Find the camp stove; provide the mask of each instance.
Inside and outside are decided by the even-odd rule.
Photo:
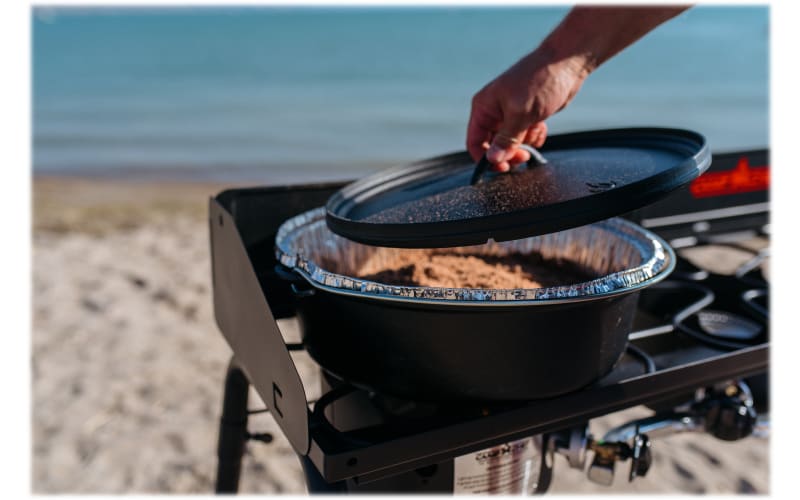
[[[316,401],[309,401],[291,354],[304,345],[285,342],[275,320],[293,317],[298,290],[280,276],[273,247],[277,229],[288,218],[321,205],[345,183],[301,185],[227,190],[209,201],[215,315],[221,331],[234,351],[227,375],[219,437],[217,492],[236,492],[244,448],[248,439],[271,441],[270,435],[249,433],[247,393],[252,384],[301,460],[309,492],[383,492],[530,493],[546,491],[552,476],[555,455],[563,455],[570,467],[586,470],[588,480],[610,485],[615,474],[624,473],[631,480],[647,473],[659,437],[676,432],[705,432],[727,441],[768,434],[769,288],[764,265],[769,255],[768,150],[716,154],[708,172],[668,198],[625,216],[666,239],[679,255],[675,270],[668,279],[642,291],[626,353],[605,378],[581,390],[548,399],[486,404],[442,404],[402,400],[354,385],[322,370],[322,396]],[[718,273],[697,266],[681,254],[707,245],[730,246],[752,256],[733,273]],[[590,434],[590,419],[642,404],[654,410],[652,416],[615,428],[602,437]]]

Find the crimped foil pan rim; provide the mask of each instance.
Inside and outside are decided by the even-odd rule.
[[[674,270],[676,259],[673,249],[659,236],[627,220],[615,218],[594,223],[589,226],[602,226],[610,230],[619,229],[634,234],[642,240],[647,240],[652,246],[652,256],[638,266],[605,275],[589,281],[554,287],[530,289],[499,289],[443,288],[416,286],[394,286],[335,273],[323,269],[312,260],[293,252],[288,247],[290,237],[310,224],[325,220],[325,207],[320,207],[290,218],[281,225],[276,236],[275,254],[278,262],[298,273],[315,288],[336,294],[372,300],[451,306],[527,306],[572,303],[606,298],[631,293],[661,281]]]

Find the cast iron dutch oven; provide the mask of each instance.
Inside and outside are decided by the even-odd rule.
[[[325,369],[350,383],[393,396],[420,401],[502,401],[546,398],[577,390],[608,374],[625,350],[640,290],[665,278],[674,269],[675,254],[660,237],[626,220],[613,217],[655,201],[699,176],[711,163],[704,137],[685,130],[647,128],[610,130],[552,136],[541,151],[547,160],[475,182],[475,165],[465,152],[434,158],[371,176],[345,187],[324,206],[285,221],[276,238],[276,256],[293,281],[298,318],[306,350]],[[567,282],[545,288],[508,290],[398,286],[358,278],[359,268],[369,260],[391,260],[401,252],[418,252],[415,247],[448,247],[448,252],[500,257],[511,254],[531,255],[555,266],[577,266],[588,277],[580,283]]]

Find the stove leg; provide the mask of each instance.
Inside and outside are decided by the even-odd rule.
[[[238,489],[242,459],[247,439],[248,403],[249,380],[232,358],[228,368],[225,381],[222,415],[220,422],[218,446],[218,462],[215,493],[236,493]]]

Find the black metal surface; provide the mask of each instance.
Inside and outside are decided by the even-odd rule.
[[[676,317],[676,328],[682,334],[710,347],[724,349],[737,349],[767,342],[769,337],[769,324],[765,320],[767,311],[758,311],[746,307],[742,297],[747,294],[753,284],[747,280],[743,280],[739,277],[710,273],[708,277],[697,284],[706,288],[709,292],[713,290],[714,301],[702,310]],[[765,288],[769,285],[761,278],[760,286]]]
[[[348,491],[346,481],[330,482],[326,481],[321,475],[314,464],[310,460],[307,455],[299,457],[306,481],[306,486],[309,494],[326,494],[345,493]]]
[[[314,420],[315,425],[322,422],[332,432],[350,440],[353,447],[370,446],[369,442],[338,431],[337,429],[349,430],[362,428],[366,426],[393,427],[407,425],[422,417],[422,423],[428,425],[437,418],[433,414],[442,409],[441,405],[411,404],[407,401],[389,399],[376,395],[381,400],[379,411],[364,391],[353,391],[351,387],[323,371],[322,382],[322,392],[327,396],[324,407],[315,405],[314,412],[318,418]],[[455,464],[453,458],[375,480],[366,480],[356,477],[327,484],[308,457],[303,457],[304,468],[311,473],[309,479],[309,492],[330,493],[345,491],[352,493],[417,493],[421,491],[428,493],[452,493],[455,475]],[[542,460],[538,471],[539,479],[536,484],[535,493],[544,493],[549,486],[552,474],[553,453],[549,443],[550,435],[542,435],[542,450],[549,455],[549,460]],[[484,413],[478,408],[466,409],[460,408],[455,411],[451,408],[446,410],[451,419],[458,413],[480,416]]]
[[[212,280],[214,291],[214,311],[217,324],[234,353],[237,362],[270,410],[298,454],[306,454],[309,446],[308,414],[307,403],[302,383],[266,299],[256,274],[233,218],[216,199],[211,199],[209,205],[212,266]]]
[[[296,307],[304,344],[308,352],[322,367],[348,381],[392,396],[423,401],[483,401],[526,400],[553,396],[577,390],[605,375],[624,352],[635,311],[638,292],[614,297],[568,304],[539,305],[527,307],[508,305],[472,307],[449,307],[435,304],[387,302],[337,294],[315,289],[313,294],[297,301]]]
[[[645,435],[641,435],[637,432],[633,444],[631,454],[631,464],[629,476],[629,482],[631,482],[637,477],[645,477],[652,464],[652,452],[649,438]]]
[[[491,165],[485,153],[481,158],[476,165],[474,170],[470,179],[470,185],[478,184]]]
[[[481,181],[491,165],[485,153],[475,166],[470,180],[470,184],[473,185]],[[547,163],[546,158],[536,149],[528,145],[521,145],[520,148],[527,150],[531,156],[528,162],[529,166],[543,165]]]
[[[768,345],[755,347],[709,357],[701,361],[661,370],[653,374],[637,377],[548,400],[537,401],[517,408],[395,439],[388,439],[372,445],[358,448],[339,447],[335,436],[323,434],[316,426],[312,432],[312,442],[309,457],[327,481],[336,481],[357,476],[363,481],[374,480],[517,439],[562,428],[625,408],[689,391],[715,382],[762,372],[768,367]]]
[[[325,204],[333,194],[353,180],[334,183],[233,189],[222,192],[216,198],[234,218],[275,319],[294,317],[294,301],[289,291],[288,282],[275,279],[274,239],[278,228],[287,218]],[[629,214],[626,218],[652,229],[665,238],[674,239],[697,238],[696,243],[702,243],[706,237],[721,233],[748,231],[755,234],[768,224],[768,191],[764,189],[700,198],[693,197],[689,186],[678,190],[662,200]],[[769,150],[755,150],[714,155],[708,174],[734,170],[743,159],[754,169],[768,169]]]
[[[712,235],[740,232],[749,232],[754,235],[762,231],[769,222],[769,150],[754,150],[749,151],[714,154],[712,164],[706,172],[690,184],[667,197],[632,213],[629,218],[667,239],[693,240],[689,245],[704,243]],[[716,185],[717,191],[711,190]]]
[[[756,289],[752,290],[748,290],[742,293],[742,302],[752,313],[757,315],[760,319],[766,319],[768,315],[768,306],[769,294],[767,289]]]
[[[331,230],[349,239],[372,245],[392,247],[423,247],[436,248],[479,244],[491,239],[503,241],[555,232],[624,214],[654,202],[693,180],[709,166],[711,157],[704,138],[694,132],[672,129],[642,128],[593,131],[551,136],[542,150],[548,160],[546,164],[531,164],[504,174],[487,175],[481,183],[470,183],[476,170],[473,161],[466,152],[437,157],[375,174],[345,187],[330,198],[327,205],[327,223]]]
[[[328,198],[347,182],[315,184],[236,189],[227,190],[217,195],[216,200],[232,216],[249,257],[271,311],[275,319],[290,317],[294,316],[294,303],[288,281],[276,279],[276,261],[273,249],[276,234],[279,227],[286,219],[316,207],[324,205]]]
[[[243,371],[231,360],[226,376],[225,381],[223,404],[218,440],[218,460],[215,489],[215,493],[237,493],[241,468],[241,461],[244,453],[247,437],[249,381]]]
[[[623,360],[610,375],[592,387],[557,398],[518,405],[484,408],[486,415],[461,409],[447,418],[427,417],[414,425],[402,420],[357,432],[334,432],[332,436],[347,437],[342,441],[332,438],[329,427],[315,427],[310,458],[328,478],[357,477],[360,485],[426,465],[529,435],[550,431],[637,404],[649,404],[671,399],[686,402],[696,388],[720,381],[764,372],[768,364],[768,347],[766,343],[730,352],[699,344],[692,338],[682,335],[675,325],[710,305],[721,307],[726,305],[726,296],[737,296],[734,288],[717,296],[710,290],[726,283],[719,275],[709,274],[705,287],[702,281],[664,282],[643,291],[636,323],[643,328],[633,334],[637,348],[652,355],[657,371],[651,375],[646,374],[639,360]],[[464,447],[448,448],[458,439]],[[362,417],[368,411],[363,407],[356,413]],[[481,436],[487,440],[474,444]]]
[[[752,340],[753,346],[726,348],[701,342],[676,327],[706,307],[731,311],[768,326],[768,285],[754,271],[735,279],[707,273],[682,260],[673,276],[677,280],[660,283],[643,291],[634,323],[633,345],[651,359],[656,371],[648,374],[637,355],[624,356],[610,374],[588,388],[550,399],[476,407],[417,405],[413,414],[385,419],[409,404],[381,397],[381,417],[365,427],[353,424],[348,429],[340,426],[349,407],[361,425],[375,401],[365,390],[343,389],[329,409],[336,412],[335,426],[325,422],[333,416],[324,410],[310,418],[303,388],[273,317],[293,316],[296,300],[290,292],[289,283],[276,274],[272,244],[277,227],[288,217],[319,205],[341,185],[326,185],[237,190],[224,192],[210,205],[215,311],[219,326],[240,362],[246,357],[245,371],[268,406],[273,406],[273,369],[281,392],[279,410],[272,413],[300,455],[309,480],[316,479],[314,491],[345,490],[355,484],[366,485],[452,461],[454,457],[516,439],[585,423],[589,419],[638,404],[656,406],[683,400],[697,388],[728,379],[744,378],[753,389],[757,412],[767,409],[768,388],[768,331]],[[759,230],[768,217],[765,205],[761,212],[719,219],[737,232]],[[675,238],[699,235],[692,223],[660,227]],[[734,194],[732,198],[766,199],[766,191]],[[732,161],[740,157],[754,158],[759,152],[731,154]],[[680,206],[669,206],[672,213],[680,213]],[[689,199],[685,208],[690,211],[696,208]],[[641,221],[641,212],[631,218]]]

